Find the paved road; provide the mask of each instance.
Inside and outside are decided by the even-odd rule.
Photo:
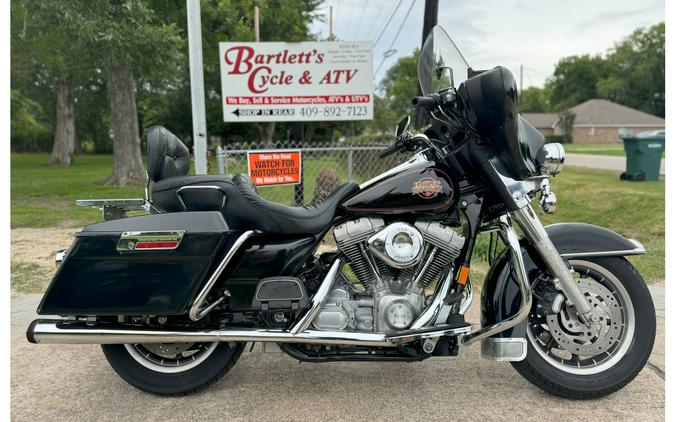
[[[478,345],[462,349],[458,358],[431,359],[415,363],[357,363],[301,364],[285,355],[261,353],[258,345],[252,353],[245,353],[231,373],[218,383],[200,394],[179,398],[162,398],[140,392],[122,381],[108,366],[98,346],[88,345],[30,345],[25,339],[24,332],[39,298],[38,294],[12,297],[12,336],[11,401],[12,419],[17,421],[50,420],[102,421],[151,420],[167,421],[212,420],[268,420],[281,421],[310,419],[337,420],[538,420],[558,419],[568,421],[617,420],[651,421],[664,419],[664,287],[651,287],[659,315],[657,341],[650,363],[624,390],[602,399],[590,401],[571,401],[549,396],[526,382],[507,364],[481,359]],[[469,311],[468,320],[479,323],[477,300]]]
[[[609,156],[585,154],[567,153],[565,165],[608,170],[613,170],[622,172],[626,170],[626,157],[620,156]],[[665,175],[665,160],[661,160],[660,171],[660,175]]]

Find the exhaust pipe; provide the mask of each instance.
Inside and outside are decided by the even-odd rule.
[[[265,329],[231,329],[190,331],[168,330],[158,330],[113,324],[102,326],[76,322],[66,322],[58,320],[35,320],[29,326],[26,334],[29,342],[37,344],[126,344],[149,343],[202,342],[263,342],[286,343],[334,344],[386,347],[395,347],[394,343],[388,340],[385,334],[375,333],[335,332],[312,330],[308,330],[295,334],[283,330]]]
[[[247,328],[237,329],[201,330],[196,331],[164,330],[151,329],[118,324],[92,325],[82,322],[74,322],[58,320],[35,320],[29,326],[26,334],[29,342],[37,344],[127,344],[150,343],[207,342],[261,342],[367,346],[382,347],[395,347],[401,344],[425,338],[465,334],[470,331],[470,326],[455,326],[445,325],[409,330],[389,336],[383,333],[339,332],[308,330],[296,334],[285,330]]]

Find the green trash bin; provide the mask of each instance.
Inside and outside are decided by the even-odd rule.
[[[651,132],[645,132],[634,137],[623,137],[624,148],[626,155],[626,171],[619,176],[623,180],[648,181],[654,181],[659,180],[660,167],[662,154],[665,148],[665,131],[653,131]]]

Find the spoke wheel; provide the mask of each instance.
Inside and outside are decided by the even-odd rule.
[[[198,365],[208,358],[213,352],[218,343],[164,343],[142,344],[126,344],[125,346],[131,357],[139,363],[149,369],[160,372],[167,373],[173,373],[186,371]]]

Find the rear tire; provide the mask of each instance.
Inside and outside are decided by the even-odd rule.
[[[201,349],[201,355],[195,354],[196,358],[191,360],[187,359],[182,364],[179,358],[174,366],[160,364],[163,360],[160,355],[154,355],[149,351],[165,345],[126,345],[122,344],[102,345],[102,349],[109,363],[116,373],[131,385],[149,393],[165,396],[177,396],[195,393],[213,384],[223,377],[236,364],[244,349],[246,343],[236,343],[231,346],[229,343],[204,343],[199,345]]]
[[[656,327],[655,311],[652,299],[644,280],[630,262],[620,256],[606,258],[586,258],[569,261],[576,268],[594,268],[606,277],[611,278],[622,286],[633,310],[632,318],[627,319],[623,334],[633,332],[615,350],[618,361],[603,353],[592,357],[597,360],[597,364],[577,367],[569,364],[557,363],[555,354],[543,352],[543,347],[532,335],[532,325],[528,326],[528,350],[526,359],[519,362],[512,362],[512,366],[527,380],[538,387],[557,396],[575,399],[592,399],[602,397],[618,391],[634,379],[646,364],[654,343]],[[619,300],[623,309],[628,309],[628,304],[623,303]],[[615,293],[621,291],[621,287],[617,286]],[[633,328],[628,330],[629,324],[634,324]],[[607,363],[603,364],[601,359],[605,359]],[[533,324],[531,315],[529,324]]]

